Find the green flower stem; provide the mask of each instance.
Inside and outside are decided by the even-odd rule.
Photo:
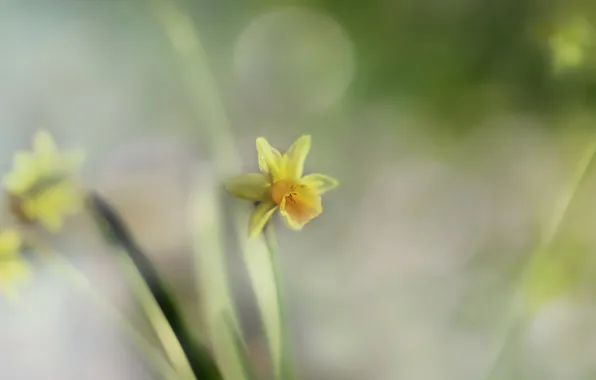
[[[210,153],[214,157],[215,173],[225,179],[237,173],[241,168],[241,161],[235,149],[233,137],[215,78],[208,65],[205,52],[191,17],[177,6],[176,2],[172,0],[147,0],[153,8],[155,17],[162,27],[164,32],[169,39],[182,64],[183,74],[187,80],[189,90],[196,101],[195,105],[198,117],[204,122],[204,129],[208,135],[209,145],[212,149]]]
[[[281,277],[279,272],[280,268],[278,261],[278,254],[279,250],[274,228],[270,225],[264,229],[265,238],[269,249],[272,271],[275,278],[279,308],[282,335],[281,336],[281,355],[282,359],[281,368],[282,379],[287,380],[295,380],[297,375],[293,357],[293,352],[290,339],[290,330],[288,327],[287,319],[285,311],[285,305],[283,302],[283,293]]]
[[[194,373],[189,361],[185,354],[184,350],[169,322],[153,295],[149,287],[126,252],[119,251],[119,259],[128,273],[128,278],[132,281],[134,289],[145,312],[159,339],[162,343],[164,349],[174,367],[178,369],[181,379],[198,380]]]
[[[81,272],[62,256],[46,248],[45,252],[50,254],[45,256],[50,266],[54,268],[62,277],[69,280],[78,288],[87,292],[92,297],[96,304],[102,307],[105,313],[135,344],[143,353],[148,364],[158,373],[162,375],[164,379],[171,380],[180,380],[179,374],[163,356],[161,352],[150,342],[120,313],[114,307],[104,296],[94,290],[88,278],[84,276]]]
[[[593,163],[596,153],[596,138],[592,138],[585,149],[577,165],[571,182],[567,190],[562,196],[556,206],[549,222],[544,229],[538,244],[530,256],[528,262],[524,265],[514,297],[509,310],[509,320],[504,338],[486,378],[488,380],[493,379],[496,375],[510,348],[514,344],[519,333],[522,331],[525,324],[524,311],[524,301],[523,285],[530,274],[533,266],[541,255],[548,253],[550,246],[554,241],[567,214],[567,212],[578,190],[584,181],[588,170]]]
[[[133,239],[129,233],[120,217],[111,206],[97,194],[90,192],[87,199],[88,207],[101,229],[107,240],[117,247],[121,260],[125,260],[125,267],[129,270],[135,289],[142,301],[142,305],[155,330],[162,342],[169,358],[185,379],[220,380],[222,376],[206,348],[196,343],[184,322],[180,311],[166,286],[161,280],[155,268]]]

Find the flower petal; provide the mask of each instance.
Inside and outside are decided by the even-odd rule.
[[[22,240],[20,234],[16,230],[12,229],[5,229],[0,235],[0,254],[14,254],[18,253],[21,245]]]
[[[48,231],[52,233],[58,233],[63,226],[64,222],[62,215],[49,208],[40,208],[38,212],[38,219],[42,226]]]
[[[232,195],[246,200],[259,201],[266,199],[269,196],[270,184],[266,176],[260,173],[251,173],[242,175],[229,179],[225,184],[226,190]]]
[[[280,207],[280,213],[283,217],[284,224],[290,229],[297,231],[301,230],[302,228],[306,223],[300,223],[296,221],[291,217],[289,213]]]
[[[258,156],[259,167],[261,171],[265,174],[270,175],[272,180],[275,181],[279,179],[283,173],[281,172],[282,168],[282,157],[279,151],[271,146],[266,139],[262,137],[258,137],[256,140],[256,145]]]
[[[303,172],[305,159],[309,152],[311,144],[311,135],[304,135],[300,137],[293,143],[284,156],[284,160],[286,173],[286,176],[292,179],[298,179],[302,176]]]
[[[264,227],[271,217],[274,212],[277,208],[276,204],[272,202],[263,202],[257,206],[251,215],[249,223],[249,238],[253,238],[259,235]]]
[[[41,130],[36,132],[33,138],[33,148],[34,152],[44,155],[46,154],[51,155],[55,154],[57,152],[57,148],[53,138],[49,131],[45,130]]]
[[[34,155],[26,151],[20,151],[15,154],[13,160],[13,169],[17,171],[21,171],[29,169],[35,160]]]
[[[53,233],[58,232],[64,224],[64,216],[68,214],[75,214],[81,211],[82,205],[82,197],[78,187],[68,182],[61,182],[42,189],[35,196],[21,200],[20,207],[27,220],[39,222],[44,228]]]
[[[292,202],[288,203],[288,199],[286,197],[282,198],[280,205],[280,212],[284,219],[285,223],[290,229],[299,230],[307,223],[322,213],[321,197],[311,189],[303,188],[298,190],[297,198]]]
[[[302,177],[301,182],[311,188],[317,191],[318,194],[322,194],[328,191],[333,189],[339,185],[339,182],[335,179],[329,176],[317,173],[313,173]]]
[[[27,173],[23,172],[15,172],[13,171],[6,174],[3,178],[3,186],[9,193],[14,194],[21,194],[25,192],[31,185],[35,181],[35,176],[30,172]]]
[[[4,297],[13,301],[17,300],[19,295],[17,289],[19,285],[25,283],[31,276],[31,270],[27,263],[22,258],[13,258],[11,259],[5,259],[0,268],[0,292]]]
[[[13,167],[11,171],[5,174],[2,180],[4,188],[9,192],[13,194],[19,194],[25,192],[35,181],[38,175],[38,169],[36,165],[36,161],[34,156],[27,152],[17,152],[14,157],[13,162]]]

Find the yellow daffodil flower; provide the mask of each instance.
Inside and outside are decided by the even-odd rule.
[[[309,135],[303,135],[294,142],[285,154],[281,154],[277,149],[271,147],[265,138],[261,137],[256,139],[259,166],[261,173],[244,174],[227,181],[226,186],[229,193],[243,199],[259,202],[251,216],[249,224],[249,237],[255,237],[260,233],[275,211],[279,209],[288,227],[294,230],[300,230],[304,225],[322,212],[321,195],[337,186],[338,182],[331,177],[321,174],[309,174],[303,177],[304,162],[310,149],[311,139]]]
[[[18,297],[17,286],[27,280],[30,276],[30,269],[26,261],[21,257],[20,252],[22,240],[18,232],[12,229],[8,229],[0,232],[0,290],[6,298],[13,299]]]
[[[3,186],[13,199],[14,209],[22,220],[29,222],[38,221],[49,231],[56,232],[62,227],[64,214],[74,214],[82,208],[82,198],[77,185],[73,179],[73,174],[80,169],[83,159],[82,152],[74,150],[63,152],[59,152],[51,135],[48,131],[38,131],[33,138],[33,151],[18,152],[15,156],[12,170],[3,179]]]

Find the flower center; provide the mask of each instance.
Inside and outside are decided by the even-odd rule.
[[[298,196],[297,189],[299,186],[296,182],[291,180],[284,179],[275,182],[271,187],[271,197],[274,202],[279,205],[285,196],[287,202],[289,200],[295,202],[295,198]]]
[[[293,180],[284,179],[275,182],[271,187],[271,198],[280,208],[281,213],[289,218],[295,226],[301,226],[321,213],[321,198],[314,190],[305,185]]]

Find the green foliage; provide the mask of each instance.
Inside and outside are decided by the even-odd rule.
[[[523,285],[524,285],[526,306],[529,313],[533,316],[544,306],[560,297],[572,295],[581,283],[587,258],[590,251],[588,247],[575,247],[571,245],[555,247],[551,250],[539,253],[533,261]]]

